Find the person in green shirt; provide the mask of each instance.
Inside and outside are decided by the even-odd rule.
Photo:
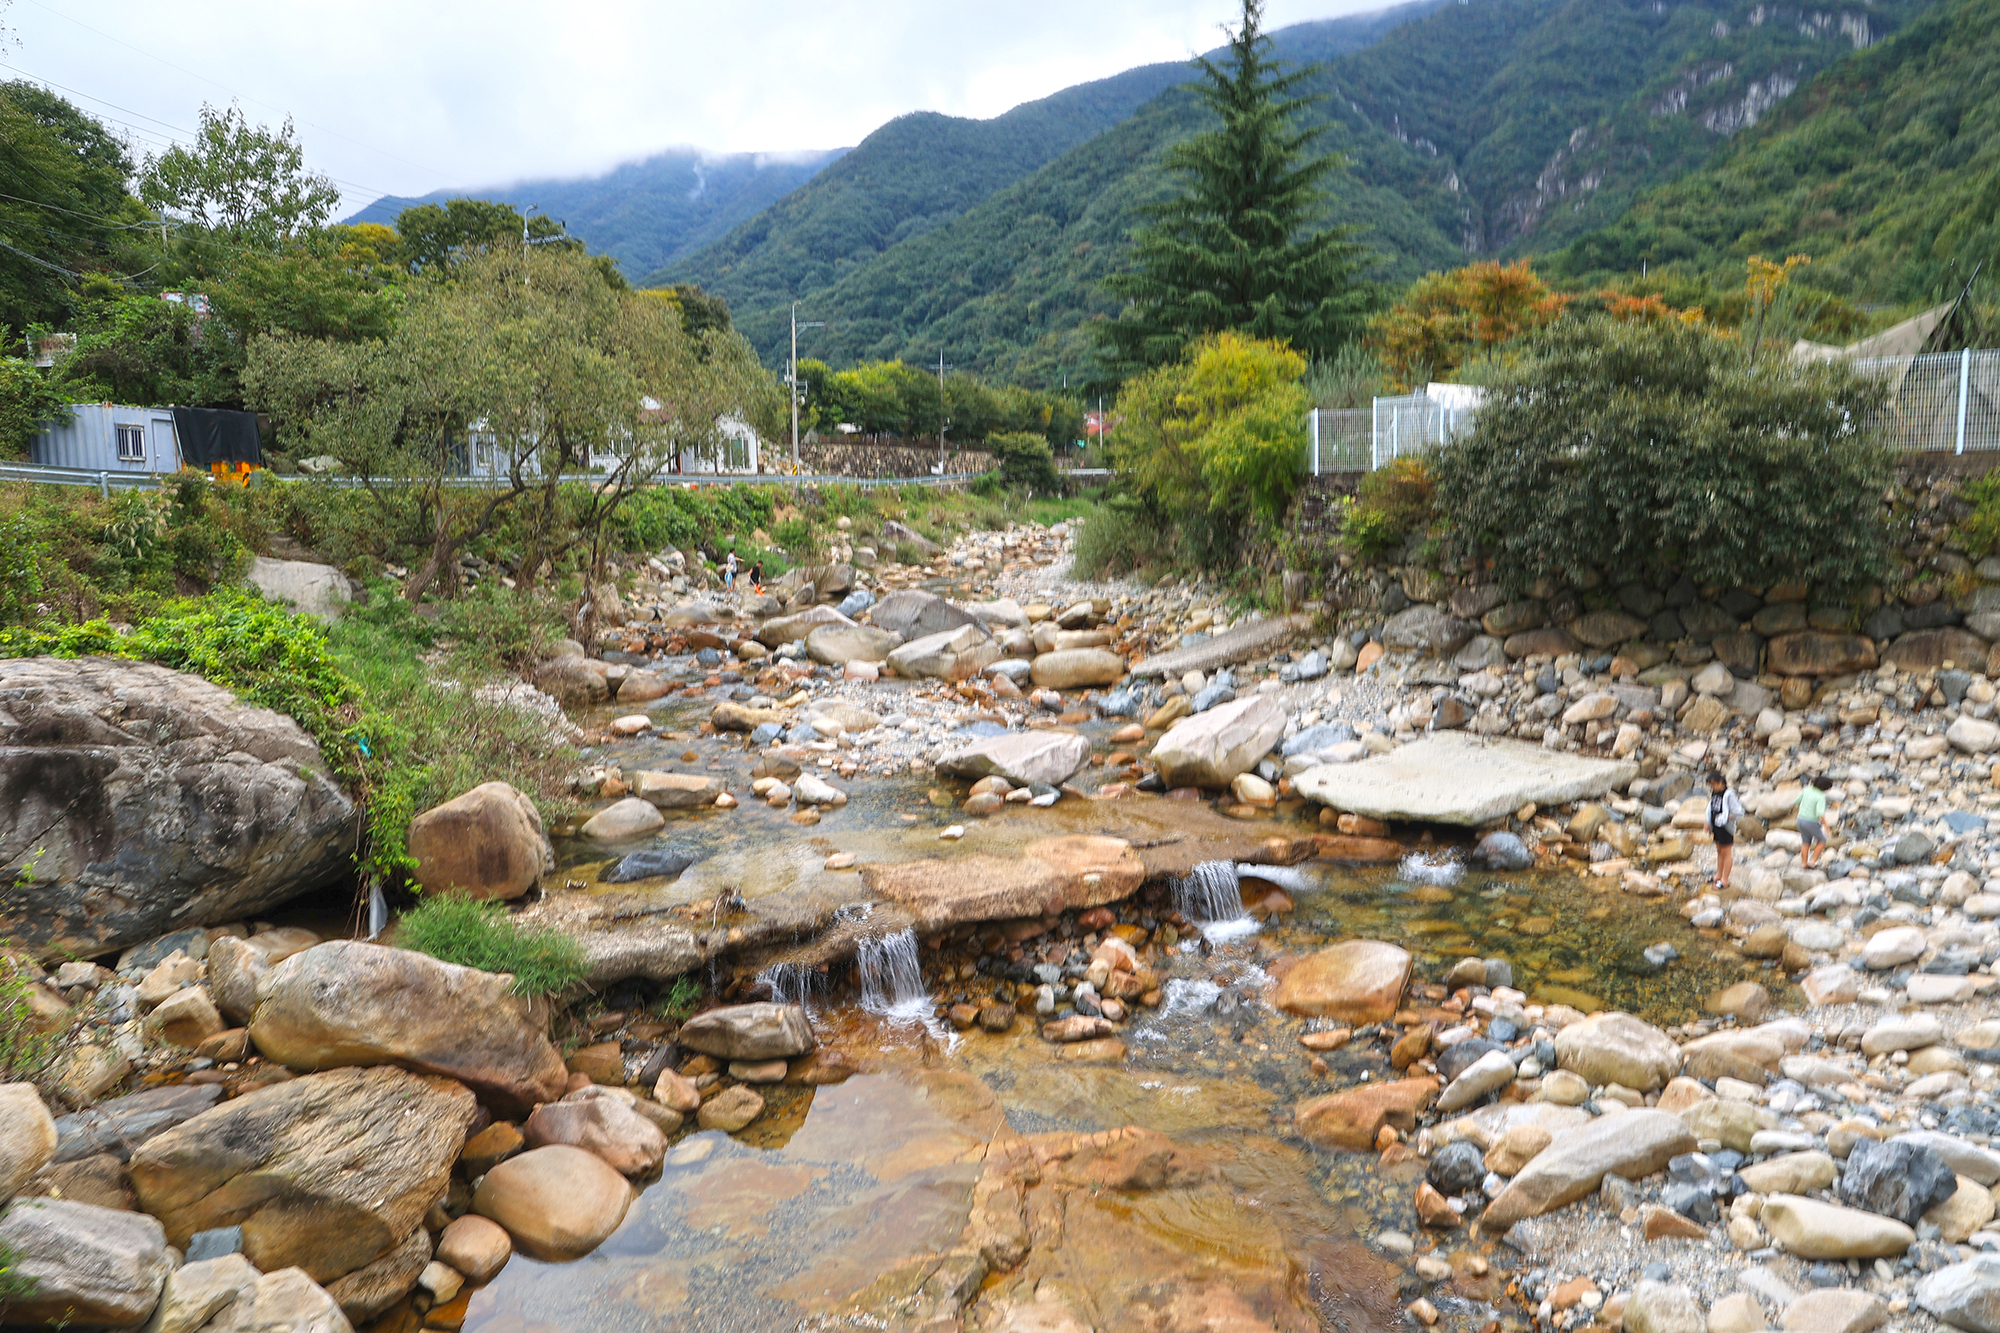
[[[1823,784],[1827,779],[1816,776],[1809,778],[1801,793],[1797,808],[1797,826],[1802,839],[1802,863],[1807,869],[1816,868],[1824,852],[1826,841],[1824,822],[1827,803]]]

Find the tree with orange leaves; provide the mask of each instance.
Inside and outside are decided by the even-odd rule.
[[[1510,342],[1559,318],[1571,298],[1551,290],[1524,259],[1508,265],[1487,260],[1447,272],[1429,274],[1413,285],[1405,299],[1371,321],[1370,340],[1381,355],[1396,386],[1407,391],[1429,379],[1447,377],[1473,357]]]

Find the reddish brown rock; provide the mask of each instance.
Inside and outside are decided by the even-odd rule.
[[[1300,1134],[1318,1147],[1369,1151],[1384,1124],[1405,1132],[1414,1128],[1417,1114],[1435,1099],[1439,1085],[1434,1078],[1416,1078],[1365,1086],[1309,1100],[1296,1107],[1295,1124]]]
[[[1809,631],[1777,636],[1769,641],[1766,652],[1766,667],[1772,673],[1785,676],[1837,676],[1873,668],[1879,663],[1873,641],[1857,636]]]
[[[1318,951],[1293,964],[1281,977],[1273,1004],[1289,1012],[1306,1016],[1329,1017],[1352,1023],[1382,1022],[1394,1015],[1411,973],[1411,956],[1397,946],[1378,941],[1349,940]]]

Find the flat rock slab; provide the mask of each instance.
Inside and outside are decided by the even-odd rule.
[[[1146,659],[1129,667],[1132,675],[1177,676],[1189,671],[1207,671],[1247,660],[1276,649],[1309,626],[1309,618],[1302,616],[1285,616],[1262,620],[1239,626],[1200,643]]]
[[[1523,742],[1447,732],[1425,736],[1388,754],[1345,765],[1323,765],[1308,770],[1293,780],[1297,793],[1324,805],[1371,818],[1476,826],[1501,817],[1531,802],[1545,807],[1599,797],[1634,780],[1637,764],[1581,758]]]

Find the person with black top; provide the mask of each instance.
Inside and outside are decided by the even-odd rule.
[[[754,594],[761,596],[763,592],[763,567],[760,559],[753,564],[749,573],[749,580]]]
[[[1717,858],[1717,874],[1715,886],[1719,891],[1728,887],[1733,864],[1733,849],[1738,820],[1746,811],[1738,796],[1719,770],[1712,770],[1707,778],[1710,795],[1706,817],[1707,826],[1713,837]]]

